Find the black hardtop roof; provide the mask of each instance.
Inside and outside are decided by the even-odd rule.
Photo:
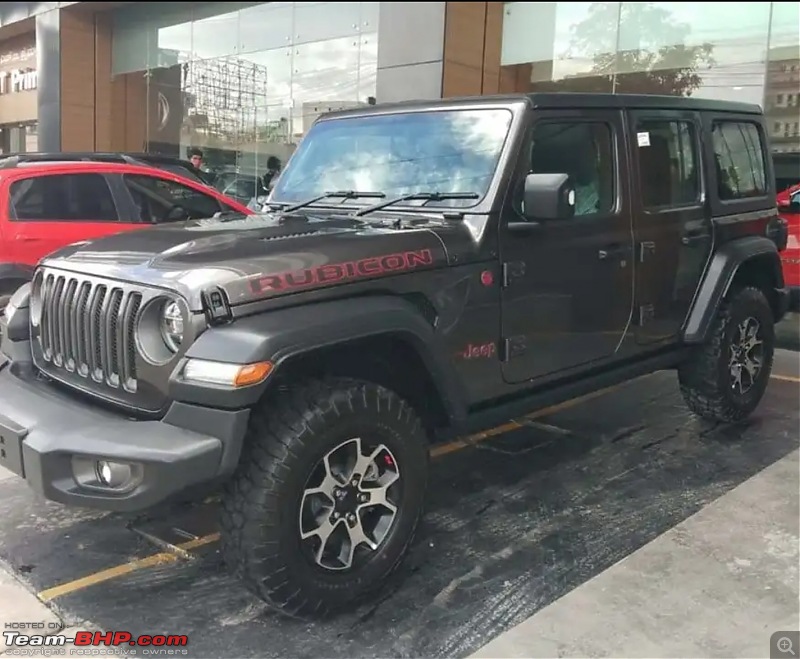
[[[531,104],[533,108],[550,109],[605,109],[665,109],[706,111],[761,115],[763,111],[759,105],[754,104],[692,97],[661,95],[562,92],[544,92],[540,93],[454,97],[443,99],[413,100],[381,104],[331,112],[321,115],[320,120],[407,111],[414,111],[432,109],[445,109],[468,105],[501,106],[523,103]]]

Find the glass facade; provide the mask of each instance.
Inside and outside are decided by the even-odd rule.
[[[500,81],[500,92],[558,91],[669,94],[743,101],[762,105],[767,113],[773,152],[800,152],[800,2],[713,3],[709,2],[536,2],[510,2],[504,4]]]
[[[29,153],[38,151],[37,128],[37,124],[35,121],[24,124],[0,124],[0,154],[15,153]]]
[[[112,38],[112,77],[125,79],[124,92],[131,101],[148,110],[128,114],[127,121],[139,124],[125,128],[146,150],[188,157],[189,149],[198,148],[203,152],[204,166],[212,172],[217,187],[244,201],[264,191],[273,171],[283,165],[314,120],[322,112],[359,106],[372,102],[376,92],[379,2],[281,2],[261,3],[225,2],[190,3],[172,2],[143,2],[114,11]]]

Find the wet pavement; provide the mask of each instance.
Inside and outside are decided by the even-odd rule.
[[[37,593],[49,600],[68,625],[87,621],[106,630],[189,635],[189,656],[283,657],[288,656],[362,657],[366,656],[437,657],[465,656],[648,543],[733,488],[798,448],[800,365],[797,352],[778,351],[773,378],[761,406],[748,422],[735,426],[713,426],[693,418],[683,405],[673,372],[651,375],[481,442],[467,442],[465,448],[441,454],[433,460],[428,510],[419,538],[397,580],[376,601],[326,622],[308,623],[287,620],[269,612],[224,571],[218,551],[215,503],[183,508],[136,520],[70,509],[36,499],[16,477],[0,481],[0,557]],[[162,551],[157,545],[166,542],[185,546],[189,559]],[[123,565],[145,557],[143,564]]]

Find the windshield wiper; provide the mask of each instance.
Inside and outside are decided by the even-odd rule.
[[[327,198],[342,198],[346,199],[369,198],[385,198],[385,193],[381,192],[366,192],[347,190],[345,191],[330,191],[310,199],[284,208],[281,212],[290,212],[310,205]]]
[[[354,213],[355,216],[362,216],[404,201],[416,200],[439,201],[457,199],[476,199],[480,197],[479,193],[471,192],[418,192],[404,195],[361,209]]]

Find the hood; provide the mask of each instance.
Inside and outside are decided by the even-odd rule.
[[[183,296],[194,311],[202,310],[201,293],[214,285],[225,290],[232,306],[307,290],[444,266],[449,262],[449,242],[453,242],[462,264],[466,243],[472,243],[469,230],[458,223],[421,215],[374,219],[309,213],[302,215],[263,214],[248,217],[216,218],[177,223],[117,234],[91,241],[73,244],[54,253],[44,260],[44,265],[74,272],[171,290]]]

